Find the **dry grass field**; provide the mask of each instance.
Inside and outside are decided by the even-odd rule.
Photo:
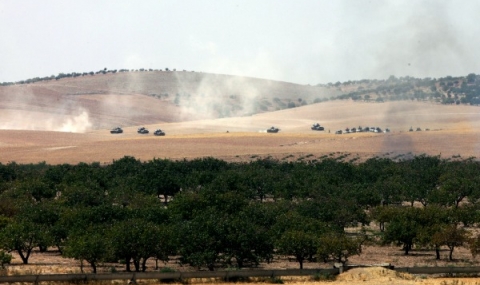
[[[110,134],[109,129],[90,130],[82,133],[22,130],[0,130],[0,162],[34,163],[44,161],[51,164],[89,162],[109,163],[124,156],[133,156],[144,161],[155,158],[182,159],[211,156],[230,161],[242,161],[267,157],[296,160],[306,156],[310,159],[317,159],[326,155],[345,154],[350,158],[362,159],[375,156],[398,158],[403,156],[420,154],[439,155],[445,158],[459,155],[464,158],[477,157],[480,151],[480,113],[477,106],[449,106],[415,102],[363,103],[332,101],[290,109],[242,117],[177,122],[171,123],[158,122],[154,124],[142,125],[150,130],[150,134],[141,135],[136,132],[138,125],[124,127],[124,134]],[[336,130],[360,126],[377,126],[383,129],[390,128],[391,133],[354,133],[338,135],[334,134]],[[326,127],[324,131],[313,131],[309,128],[315,121]],[[168,134],[164,137],[153,136],[152,132],[158,128],[164,130]],[[281,132],[272,134],[264,131],[271,126],[279,127]],[[423,129],[421,131],[408,132],[410,127]]]
[[[459,285],[480,284],[480,279],[473,277],[456,277],[413,275],[398,272],[377,267],[352,269],[335,277],[323,278],[313,278],[316,276],[292,277],[284,277],[280,278],[285,284],[320,284],[342,285],[351,284],[383,284],[406,285],[414,284],[437,285]],[[471,259],[467,250],[461,248],[457,249],[455,254],[456,258],[454,262],[448,262],[443,256],[441,261],[435,261],[433,252],[423,251],[415,251],[409,256],[404,256],[402,251],[394,247],[367,247],[363,251],[362,256],[351,257],[351,264],[378,264],[384,262],[391,262],[398,267],[429,266],[479,266],[478,262],[466,262],[464,258]],[[80,262],[71,259],[61,258],[58,253],[53,252],[41,253],[35,252],[30,259],[30,265],[23,265],[17,257],[4,273],[11,275],[28,274],[53,274],[80,273]],[[270,269],[297,268],[298,264],[282,258],[274,260],[272,264],[261,265],[261,268]],[[193,284],[212,284],[224,285],[233,283],[226,283],[213,279],[192,279],[187,282]],[[167,264],[159,263],[160,268],[167,267],[177,270],[186,271],[195,269],[180,266],[173,260]],[[99,272],[111,272],[113,268],[120,273],[125,267],[118,265],[104,264],[99,268]],[[272,283],[273,281],[267,278],[251,278],[248,283],[237,282],[234,284]],[[332,265],[318,263],[306,263],[304,268],[327,268]],[[140,284],[160,284],[152,280],[141,280]],[[150,260],[148,264],[151,269],[155,266],[154,260]],[[84,273],[90,272],[90,268],[85,264]],[[119,281],[114,284],[125,284]],[[108,284],[104,282],[99,284]]]

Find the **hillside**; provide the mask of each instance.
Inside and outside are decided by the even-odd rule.
[[[118,125],[123,127],[157,123],[186,121],[191,120],[249,115],[313,103],[315,100],[321,101],[336,93],[323,87],[318,87],[251,78],[181,71],[138,71],[136,72],[112,72],[70,77],[58,77],[54,79],[29,81],[16,84],[5,84],[0,87],[0,129],[19,129],[82,132],[90,130],[110,128]]]
[[[407,100],[416,101],[426,101],[444,104],[480,105],[480,76],[470,72],[467,76],[454,77],[448,76],[441,78],[416,78],[407,76],[398,78],[391,76],[386,80],[370,80],[366,79],[357,81],[349,81],[345,82],[329,83],[325,85],[320,84],[317,86],[327,87],[341,94],[335,98],[340,99],[351,99],[355,101],[368,101],[373,102],[396,101],[403,101]]]
[[[243,161],[261,157],[293,160],[316,159],[334,154],[350,161],[376,156],[398,158],[424,153],[446,157],[479,157],[480,117],[478,107],[465,104],[444,104],[428,100],[407,100],[393,101],[343,99],[323,101],[333,95],[348,91],[359,82],[337,87],[327,86],[315,87],[259,79],[191,72],[140,71],[136,72],[110,72],[37,81],[29,83],[0,86],[0,162],[34,163],[44,161],[50,163],[109,162],[127,155],[147,160],[155,157],[177,159],[211,156],[231,161]],[[359,126],[389,128],[391,133],[360,133],[335,135],[336,131]],[[119,125],[124,129],[124,134],[112,135],[108,130]],[[318,132],[310,130],[312,123],[320,123],[326,130]],[[150,129],[149,135],[139,135],[136,131],[140,125]],[[151,134],[158,127],[166,132],[166,137],[156,137]],[[272,126],[280,128],[279,134],[267,134],[266,129]],[[409,132],[410,128],[423,130]]]

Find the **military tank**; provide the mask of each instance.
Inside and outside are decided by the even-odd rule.
[[[140,127],[139,129],[138,127],[137,133],[142,134],[147,134],[149,133],[148,129],[144,128],[145,127]]]
[[[317,123],[316,123],[312,125],[311,129],[317,131],[324,131],[324,127]]]
[[[279,131],[279,129],[273,126],[271,128],[267,129],[267,133],[278,133]]]
[[[165,132],[160,129],[156,129],[158,130],[155,130],[154,135],[157,136],[165,136]]]
[[[118,134],[123,133],[123,129],[119,127],[116,127],[111,130],[110,131],[111,134]]]

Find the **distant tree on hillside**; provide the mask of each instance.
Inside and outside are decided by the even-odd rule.
[[[476,78],[476,75],[473,73],[471,73],[467,75],[467,83],[474,83]]]

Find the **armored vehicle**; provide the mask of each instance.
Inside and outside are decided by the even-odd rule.
[[[156,129],[158,130],[155,130],[154,135],[157,136],[165,136],[165,132],[160,129]]]
[[[119,127],[115,127],[117,128],[114,128],[111,130],[110,131],[111,134],[118,134],[123,133],[123,129]]]
[[[317,123],[316,123],[312,125],[311,129],[314,130],[319,131],[323,131],[324,129],[324,127]]]
[[[148,129],[144,128],[145,127],[140,127],[139,129],[138,127],[137,133],[142,134],[147,134],[149,133]]]
[[[278,133],[279,131],[279,129],[273,126],[271,128],[267,129],[267,133]]]

